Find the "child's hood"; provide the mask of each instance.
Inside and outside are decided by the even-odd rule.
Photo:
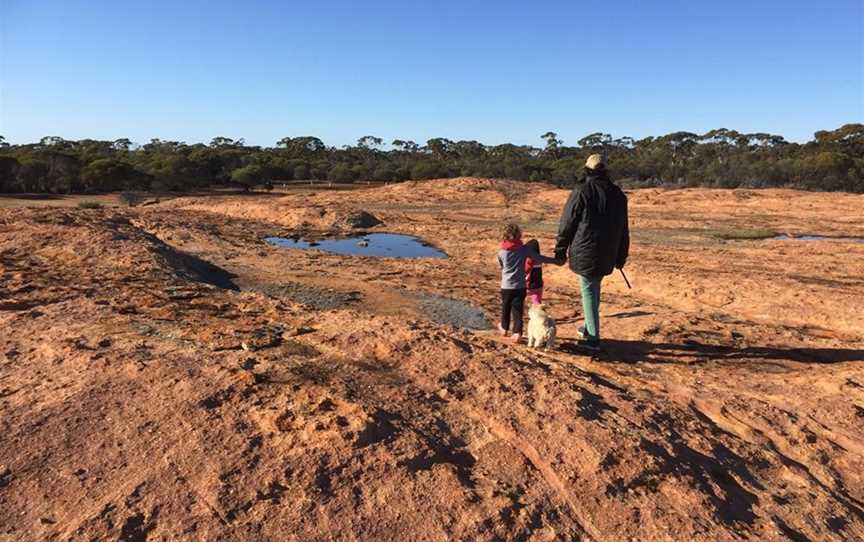
[[[517,239],[518,240],[505,240],[501,242],[501,249],[507,251],[512,251],[520,249],[523,245],[522,241]]]

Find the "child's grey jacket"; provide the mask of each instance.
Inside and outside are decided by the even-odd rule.
[[[522,245],[509,249],[501,248],[497,256],[502,272],[501,285],[501,289],[526,289],[526,283],[525,261],[528,257],[537,262],[548,263],[553,264],[557,262],[554,258],[542,256],[531,248]]]

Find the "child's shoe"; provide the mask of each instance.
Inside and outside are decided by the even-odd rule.
[[[585,340],[589,339],[590,337],[585,326],[583,325],[578,328],[578,330],[579,338]]]
[[[501,336],[503,337],[507,335],[507,330],[505,330],[499,323],[498,326],[498,331],[500,335]]]
[[[522,338],[522,335],[518,334],[514,334],[510,336],[510,341],[516,344],[520,343]]]

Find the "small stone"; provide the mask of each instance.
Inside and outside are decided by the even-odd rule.
[[[309,327],[305,327],[301,326],[296,328],[286,330],[282,335],[283,338],[288,338],[295,337],[310,333],[314,333],[315,329]]]
[[[97,343],[99,347],[104,348],[111,346],[112,342],[109,338],[104,338]]]
[[[237,350],[243,348],[242,345],[237,343],[230,339],[218,339],[208,343],[208,347],[213,351]]]
[[[556,540],[557,534],[554,528],[547,526],[532,533],[529,539],[530,542],[544,542]]]

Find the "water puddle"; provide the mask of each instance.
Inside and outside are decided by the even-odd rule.
[[[373,233],[345,238],[337,238],[312,240],[297,238],[267,237],[264,241],[273,245],[299,249],[315,249],[341,255],[406,258],[447,258],[447,254],[416,237],[408,235],[384,233]]]
[[[864,243],[864,237],[837,237],[814,235],[799,235],[779,234],[771,239],[778,240],[812,241],[830,241],[847,242]]]

